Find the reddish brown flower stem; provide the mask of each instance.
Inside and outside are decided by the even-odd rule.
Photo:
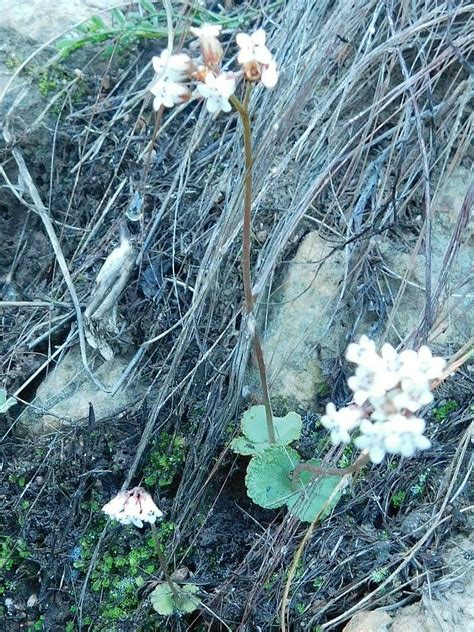
[[[235,95],[230,98],[231,103],[239,113],[243,127],[244,150],[245,158],[244,191],[243,226],[242,249],[242,271],[246,312],[250,319],[254,317],[254,299],[252,291],[251,268],[251,234],[252,204],[253,156],[250,119],[249,112],[249,102],[251,90],[251,84],[247,83],[246,92],[242,103]],[[271,403],[269,392],[265,362],[259,334],[256,325],[252,322],[253,347],[258,367],[266,416],[267,431],[270,443],[276,442]]]
[[[297,484],[302,471],[307,471],[315,475],[322,476],[342,476],[359,472],[369,461],[369,455],[363,452],[360,457],[350,466],[343,468],[330,468],[326,469],[315,466],[308,463],[299,463],[295,468],[292,475],[293,487]]]

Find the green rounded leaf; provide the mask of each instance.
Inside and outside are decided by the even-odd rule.
[[[244,436],[239,436],[232,440],[230,444],[231,448],[235,453],[248,456],[257,454],[263,452],[269,445],[268,443],[262,444],[257,444],[253,443],[248,439]]]
[[[160,583],[153,591],[150,595],[151,602],[154,609],[161,615],[170,615],[177,612],[191,613],[199,607],[201,601],[197,594],[199,590],[197,586],[193,584],[187,584],[183,586],[175,585],[179,595],[179,600],[176,600],[170,587],[167,583]]]
[[[262,405],[252,407],[244,413],[241,424],[242,432],[249,441],[255,444],[269,444],[269,439],[266,421],[265,407]],[[294,412],[290,412],[283,417],[273,417],[273,422],[278,445],[288,445],[292,442],[300,438],[302,426],[301,416]]]
[[[296,488],[296,492],[288,499],[287,504],[290,513],[303,521],[312,522],[318,518],[323,519],[329,515],[338,502],[341,496],[346,483],[341,476],[329,476],[315,477],[315,475],[307,471],[302,471]],[[311,465],[320,466],[321,462],[313,459],[307,462]]]
[[[283,506],[292,495],[291,473],[300,460],[298,453],[290,447],[273,445],[269,447],[263,452],[253,457],[249,463],[245,479],[248,495],[254,502],[262,507],[274,509]]]

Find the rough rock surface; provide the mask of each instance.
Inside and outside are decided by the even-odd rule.
[[[23,61],[38,48],[54,38],[63,36],[68,30],[92,16],[117,5],[116,0],[59,0],[55,2],[49,2],[45,0],[31,0],[27,2],[20,0],[0,0],[0,98],[7,87],[13,71],[11,60]],[[107,21],[108,17],[107,12],[103,17]]]
[[[92,16],[117,5],[116,0],[57,0],[53,2],[45,2],[45,0],[30,0],[26,3],[22,0],[0,0],[0,8],[2,16],[2,26],[17,32],[18,34],[42,44],[59,35],[76,24]]]
[[[344,254],[336,253],[321,263],[332,247],[316,231],[306,234],[278,289],[272,295],[269,316],[263,336],[263,344],[273,394],[298,400],[304,405],[310,405],[323,380],[321,374],[322,363],[338,356],[346,347],[346,335],[351,329],[351,322],[342,323],[339,319],[331,321],[344,277]],[[392,297],[396,297],[405,276],[407,280],[396,308],[389,316],[387,339],[395,345],[414,329],[424,312],[425,303],[424,284],[425,257],[421,252],[414,256],[404,249],[404,245],[382,237],[375,237],[373,243],[380,251],[389,280]],[[442,310],[432,337],[433,342],[446,346],[448,353],[457,351],[472,336],[474,317],[473,303],[472,250],[474,243],[471,223],[463,233],[461,248],[450,272],[448,284],[449,299],[442,298]],[[433,291],[443,268],[443,263],[456,222],[471,180],[471,171],[461,165],[451,176],[433,200],[432,261]],[[374,322],[358,322],[358,334],[370,333]]]
[[[39,387],[35,398],[31,405],[23,412],[18,421],[20,430],[31,435],[66,428],[80,420],[88,417],[89,402],[93,404],[95,416],[97,421],[132,407],[144,393],[144,389],[135,379],[133,389],[121,389],[114,395],[100,390],[92,381],[85,371],[82,362],[79,349],[76,347],[67,353]],[[128,359],[116,355],[112,360],[103,363],[93,372],[106,388],[111,388],[121,376],[128,363]]]
[[[341,330],[336,327],[328,328],[336,289],[341,277],[343,266],[342,254],[337,253],[327,260],[322,261],[331,251],[330,245],[319,236],[317,232],[311,232],[306,235],[289,267],[280,287],[272,296],[271,301],[273,305],[268,328],[263,337],[263,345],[265,357],[269,366],[269,376],[271,392],[282,397],[292,397],[305,404],[309,404],[315,396],[322,381],[318,354],[327,351],[334,357],[345,346],[341,337]]]
[[[463,232],[461,247],[449,273],[448,288],[449,299],[441,302],[441,309],[431,337],[437,344],[452,345],[453,353],[473,335],[474,321],[473,313],[474,295],[474,282],[472,264],[472,254],[474,246],[474,234],[472,220]],[[422,250],[413,258],[411,253],[403,251],[388,240],[380,241],[380,248],[387,270],[393,276],[392,288],[396,296],[402,280],[406,276],[407,284],[401,297],[399,306],[394,315],[393,330],[403,337],[415,327],[424,311],[425,301],[424,287],[425,283],[425,257]],[[431,258],[432,274],[432,290],[436,289],[437,282],[444,269],[444,260],[450,245],[451,236],[455,228],[463,202],[472,180],[472,170],[460,165],[451,175],[433,199],[432,252]]]
[[[447,632],[461,631],[466,632],[474,629],[474,535],[471,530],[470,535],[458,534],[444,551],[443,556],[446,566],[445,578],[431,589],[428,585],[423,592],[421,601],[390,613],[380,610],[358,612],[344,628],[344,632]]]

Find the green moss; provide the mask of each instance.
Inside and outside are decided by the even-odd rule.
[[[402,490],[398,490],[398,491],[394,493],[391,499],[391,502],[394,508],[399,508],[402,504],[404,500],[406,497],[406,491]]]
[[[298,602],[295,607],[295,609],[298,615],[303,615],[306,610],[307,605],[302,602]]]
[[[432,414],[434,419],[441,422],[445,420],[449,417],[451,413],[459,409],[459,403],[455,400],[447,400],[446,402],[439,406],[434,409]]]
[[[29,564],[28,560],[31,556],[31,552],[28,546],[24,540],[20,538],[15,538],[11,536],[0,537],[0,595],[4,594],[6,590],[16,592],[18,577],[22,575],[20,571],[25,564]]]
[[[324,582],[323,578],[316,578],[312,583],[313,588],[317,591],[320,590]]]
[[[354,448],[353,444],[347,444],[344,448],[343,453],[337,464],[338,468],[343,468],[348,467],[353,464],[354,458],[354,452],[355,448]]]
[[[377,584],[381,584],[382,583],[386,580],[389,575],[389,571],[387,568],[383,567],[382,568],[376,569],[371,573],[370,578],[371,581]]]
[[[102,544],[100,555],[90,575],[89,584],[91,592],[96,594],[100,602],[98,617],[92,629],[96,632],[104,630],[112,632],[118,622],[126,620],[137,608],[141,600],[139,590],[158,570],[159,566],[154,542],[151,536],[147,537],[146,532],[138,530],[132,526],[119,526],[113,537]],[[73,564],[74,569],[83,576],[88,572],[95,548],[107,520],[98,513],[92,530],[83,536],[75,552]],[[160,521],[157,525],[159,540],[165,544],[174,530],[174,523]],[[95,498],[87,502],[95,504]]]
[[[415,484],[411,486],[410,491],[410,496],[418,498],[422,496],[425,490],[426,482],[430,471],[428,468],[427,471],[422,473],[418,476],[418,480]]]
[[[152,445],[148,464],[144,470],[144,482],[149,487],[153,487],[157,485],[161,488],[169,486],[178,472],[185,459],[185,439],[179,435],[173,436],[166,432],[162,432]]]
[[[18,57],[15,53],[9,52],[11,53],[8,53],[4,62],[6,69],[12,73],[13,73],[20,67],[23,62],[23,60]]]
[[[323,382],[318,383],[316,391],[318,396],[321,398],[328,398],[331,393],[331,387],[328,383],[321,381]]]
[[[295,397],[275,395],[271,397],[272,403],[273,413],[277,416],[282,416],[286,415],[289,411],[293,411],[303,416],[307,411]]]

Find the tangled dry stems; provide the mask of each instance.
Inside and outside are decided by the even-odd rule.
[[[425,308],[416,327],[400,342],[419,345],[445,324],[448,282],[469,216],[473,192],[466,198],[445,256],[442,276],[433,279],[431,260],[432,208],[446,181],[467,156],[473,128],[468,106],[473,90],[468,64],[474,4],[443,2],[428,7],[424,2],[374,0],[309,2],[290,0],[273,19],[272,47],[283,71],[277,91],[253,93],[252,106],[256,150],[254,224],[263,223],[268,235],[254,262],[254,292],[263,297],[292,247],[289,239],[302,228],[315,228],[347,257],[339,294],[334,297],[334,321],[361,285],[364,293],[348,316],[355,326],[346,332],[350,337],[366,313],[369,300],[375,305],[380,329],[396,339],[396,316],[410,280],[408,269],[395,296],[389,296],[391,270],[373,262],[380,253],[376,239],[396,238],[410,246],[406,231],[418,206],[423,220],[414,245],[412,263],[421,251],[425,256],[424,286]],[[130,319],[124,330],[138,348],[119,386],[145,380],[153,401],[124,486],[134,478],[152,434],[199,402],[202,410],[171,513],[182,539],[196,542],[195,517],[202,509],[206,491],[227,454],[217,452],[239,408],[251,341],[240,325],[242,310],[238,265],[241,222],[241,133],[234,116],[214,123],[197,103],[168,115],[156,133],[154,166],[144,170],[154,125],[146,123],[151,106],[145,92],[149,54],[142,50],[131,56],[108,95],[99,90],[92,103],[78,109],[67,97],[75,79],[47,107],[61,103],[62,119],[49,135],[53,146],[50,173],[68,174],[68,182],[51,176],[49,195],[42,200],[67,248],[68,274],[54,274],[44,294],[51,303],[52,315],[32,301],[19,336],[10,346],[5,366],[12,365],[22,349],[33,350],[73,324],[71,332],[34,374],[38,373],[77,339],[81,325],[67,295],[72,283],[82,307],[87,301],[99,261],[110,251],[132,191],[138,191],[145,201],[145,214],[137,238],[137,276],[150,268],[169,281],[143,331]],[[465,474],[466,435],[456,435],[439,466],[447,470],[444,486],[432,503],[432,518],[427,531],[408,547],[403,541],[390,563],[391,577],[360,600],[358,596],[370,573],[352,579],[336,592],[331,579],[333,596],[320,605],[315,596],[309,606],[311,624],[324,620],[323,629],[333,628],[361,608],[380,605],[382,589],[400,573],[451,515],[447,509]],[[209,602],[209,609],[228,623],[224,596],[234,585],[249,591],[239,625],[246,626],[258,608],[282,599],[282,578],[264,599],[261,588],[275,571],[282,576],[302,533],[297,521],[289,516],[265,528],[233,576]],[[338,556],[339,536],[351,511],[379,494],[377,477],[313,536],[305,560],[305,571],[292,592],[330,571],[317,565],[316,551],[329,549],[334,579],[344,577],[356,553]],[[151,307],[139,294],[138,281],[123,300],[138,319]],[[77,142],[75,163],[62,170],[57,157],[65,138]],[[17,99],[6,122],[14,140],[25,135],[14,127],[22,102]],[[48,107],[27,126],[31,135],[45,119]],[[102,176],[105,183],[91,196],[89,183]],[[8,157],[3,172],[12,191]],[[93,57],[82,68],[86,76],[93,64]],[[88,224],[77,223],[77,208]],[[23,393],[31,377],[16,390]],[[63,204],[55,205],[56,188]],[[241,579],[251,569],[251,582]],[[364,547],[373,545],[367,535]]]

